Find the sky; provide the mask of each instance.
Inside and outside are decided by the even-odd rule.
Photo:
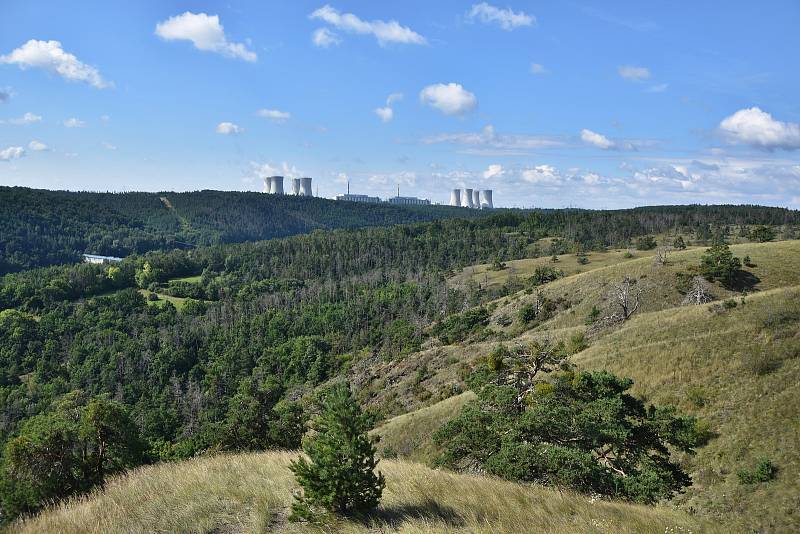
[[[52,189],[112,191],[262,190],[265,175],[310,176],[320,196],[331,197],[346,191],[381,196],[417,196],[447,204],[452,188],[492,189],[496,206],[614,208],[662,204],[714,203],[759,204],[800,208],[800,31],[800,3],[795,1],[595,2],[322,1],[138,2],[2,0],[0,22],[0,184]]]

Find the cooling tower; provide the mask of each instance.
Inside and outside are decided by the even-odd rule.
[[[462,206],[472,208],[474,207],[473,198],[473,190],[470,188],[465,188],[463,197]]]
[[[459,189],[453,189],[451,192],[450,202],[450,206],[454,206],[458,207],[461,206],[461,190]]]
[[[272,177],[265,177],[264,180],[264,193],[271,194],[272,192],[273,182]]]
[[[312,187],[312,178],[308,177],[300,178],[300,190],[299,192],[300,196],[313,196]]]
[[[283,195],[284,193],[283,184],[284,176],[273,176],[272,179],[272,185],[271,190],[272,194],[276,194]]]
[[[481,208],[486,209],[493,209],[492,198],[492,190],[485,190],[481,192],[482,197]]]
[[[480,191],[478,190],[474,190],[473,193],[473,207],[478,209],[481,207],[480,198]]]
[[[300,178],[292,178],[291,180],[292,190],[292,194],[294,195],[298,195],[300,194],[301,184]]]

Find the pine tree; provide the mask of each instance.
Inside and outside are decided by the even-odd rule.
[[[374,508],[378,505],[385,483],[383,475],[375,472],[376,465],[374,439],[369,437],[370,419],[361,409],[353,397],[347,384],[339,383],[331,388],[321,402],[321,412],[311,423],[313,434],[303,440],[303,449],[311,462],[302,457],[289,466],[303,490],[303,495],[297,495],[290,520],[311,520],[318,509],[343,515],[357,514]]]

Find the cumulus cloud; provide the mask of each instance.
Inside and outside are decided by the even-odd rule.
[[[536,18],[521,11],[517,13],[508,8],[502,9],[484,2],[478,4],[474,4],[471,9],[467,14],[468,20],[474,21],[476,20],[485,24],[496,24],[506,31],[511,31],[520,27],[531,26],[536,23]]]
[[[46,144],[41,142],[37,140],[33,140],[29,142],[28,147],[31,151],[45,151],[49,150],[49,148]]]
[[[581,139],[584,143],[603,149],[610,149],[616,147],[616,143],[605,136],[587,129],[583,129],[581,132]]]
[[[114,85],[104,80],[97,69],[80,61],[75,55],[64,51],[60,42],[55,40],[43,41],[33,39],[6,55],[0,56],[0,63],[11,64],[17,64],[21,69],[34,68],[40,68],[56,74],[69,81],[85,82],[97,88],[106,88]]]
[[[383,122],[390,122],[393,118],[393,111],[392,104],[397,101],[402,100],[404,94],[400,93],[392,93],[387,97],[385,106],[377,108],[374,111]]]
[[[744,144],[759,148],[770,150],[778,148],[792,150],[800,148],[800,124],[775,120],[772,115],[755,106],[747,109],[743,109],[724,119],[719,126],[721,132],[728,142],[735,144]]]
[[[222,122],[217,125],[215,130],[217,134],[228,135],[235,135],[243,132],[243,128],[231,122]]]
[[[421,102],[437,109],[443,113],[449,115],[462,115],[474,109],[477,104],[477,99],[474,94],[464,89],[463,86],[457,83],[452,83],[444,84],[440,83],[427,86],[421,91],[419,95]]]
[[[83,127],[85,126],[85,122],[74,117],[63,121],[63,125],[66,127],[71,128],[78,128]]]
[[[21,158],[25,155],[25,151],[23,147],[17,146],[10,146],[0,151],[0,161],[9,161]]]
[[[257,115],[262,118],[270,120],[274,122],[281,123],[286,121],[291,118],[291,114],[288,112],[282,111],[275,109],[261,109],[257,111]]]
[[[224,30],[217,15],[209,15],[205,13],[193,13],[188,11],[182,14],[172,17],[156,25],[155,34],[165,41],[180,40],[190,40],[196,48],[203,51],[215,52],[227,57],[240,59],[250,62],[257,62],[257,54],[249,49],[243,44],[228,41],[225,35]]]
[[[23,116],[16,118],[9,119],[4,121],[0,121],[0,123],[6,124],[17,125],[26,125],[42,121],[42,116],[34,114],[35,113],[26,112]]]
[[[645,67],[625,65],[618,67],[618,74],[624,79],[631,81],[643,81],[649,79],[651,75],[649,69]]]
[[[390,122],[393,118],[393,109],[388,106],[384,107],[380,107],[375,109],[374,111],[383,122]]]
[[[323,48],[327,48],[331,46],[340,44],[341,40],[338,35],[327,28],[319,28],[312,33],[312,41],[315,46]]]
[[[521,173],[522,179],[530,183],[542,185],[549,185],[554,186],[562,183],[562,177],[559,171],[554,166],[543,164],[528,169],[524,169]]]
[[[366,21],[351,13],[342,13],[328,4],[310,13],[309,18],[322,21],[342,31],[350,33],[375,36],[380,46],[384,46],[388,43],[415,44],[426,44],[425,38],[409,28],[401,25],[395,20],[387,21],[380,20]]]
[[[502,177],[505,173],[505,171],[502,165],[496,164],[490,164],[487,168],[483,173],[483,179],[490,179],[498,177]]]

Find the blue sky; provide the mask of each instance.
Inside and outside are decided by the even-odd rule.
[[[71,190],[261,190],[263,175],[311,175],[320,195],[332,197],[351,183],[351,191],[388,196],[397,191],[445,203],[452,187],[493,189],[496,206],[609,208],[670,203],[755,203],[800,208],[800,76],[798,65],[800,6],[797,2],[628,2],[353,2],[56,2],[4,0],[0,22],[0,184]]]

